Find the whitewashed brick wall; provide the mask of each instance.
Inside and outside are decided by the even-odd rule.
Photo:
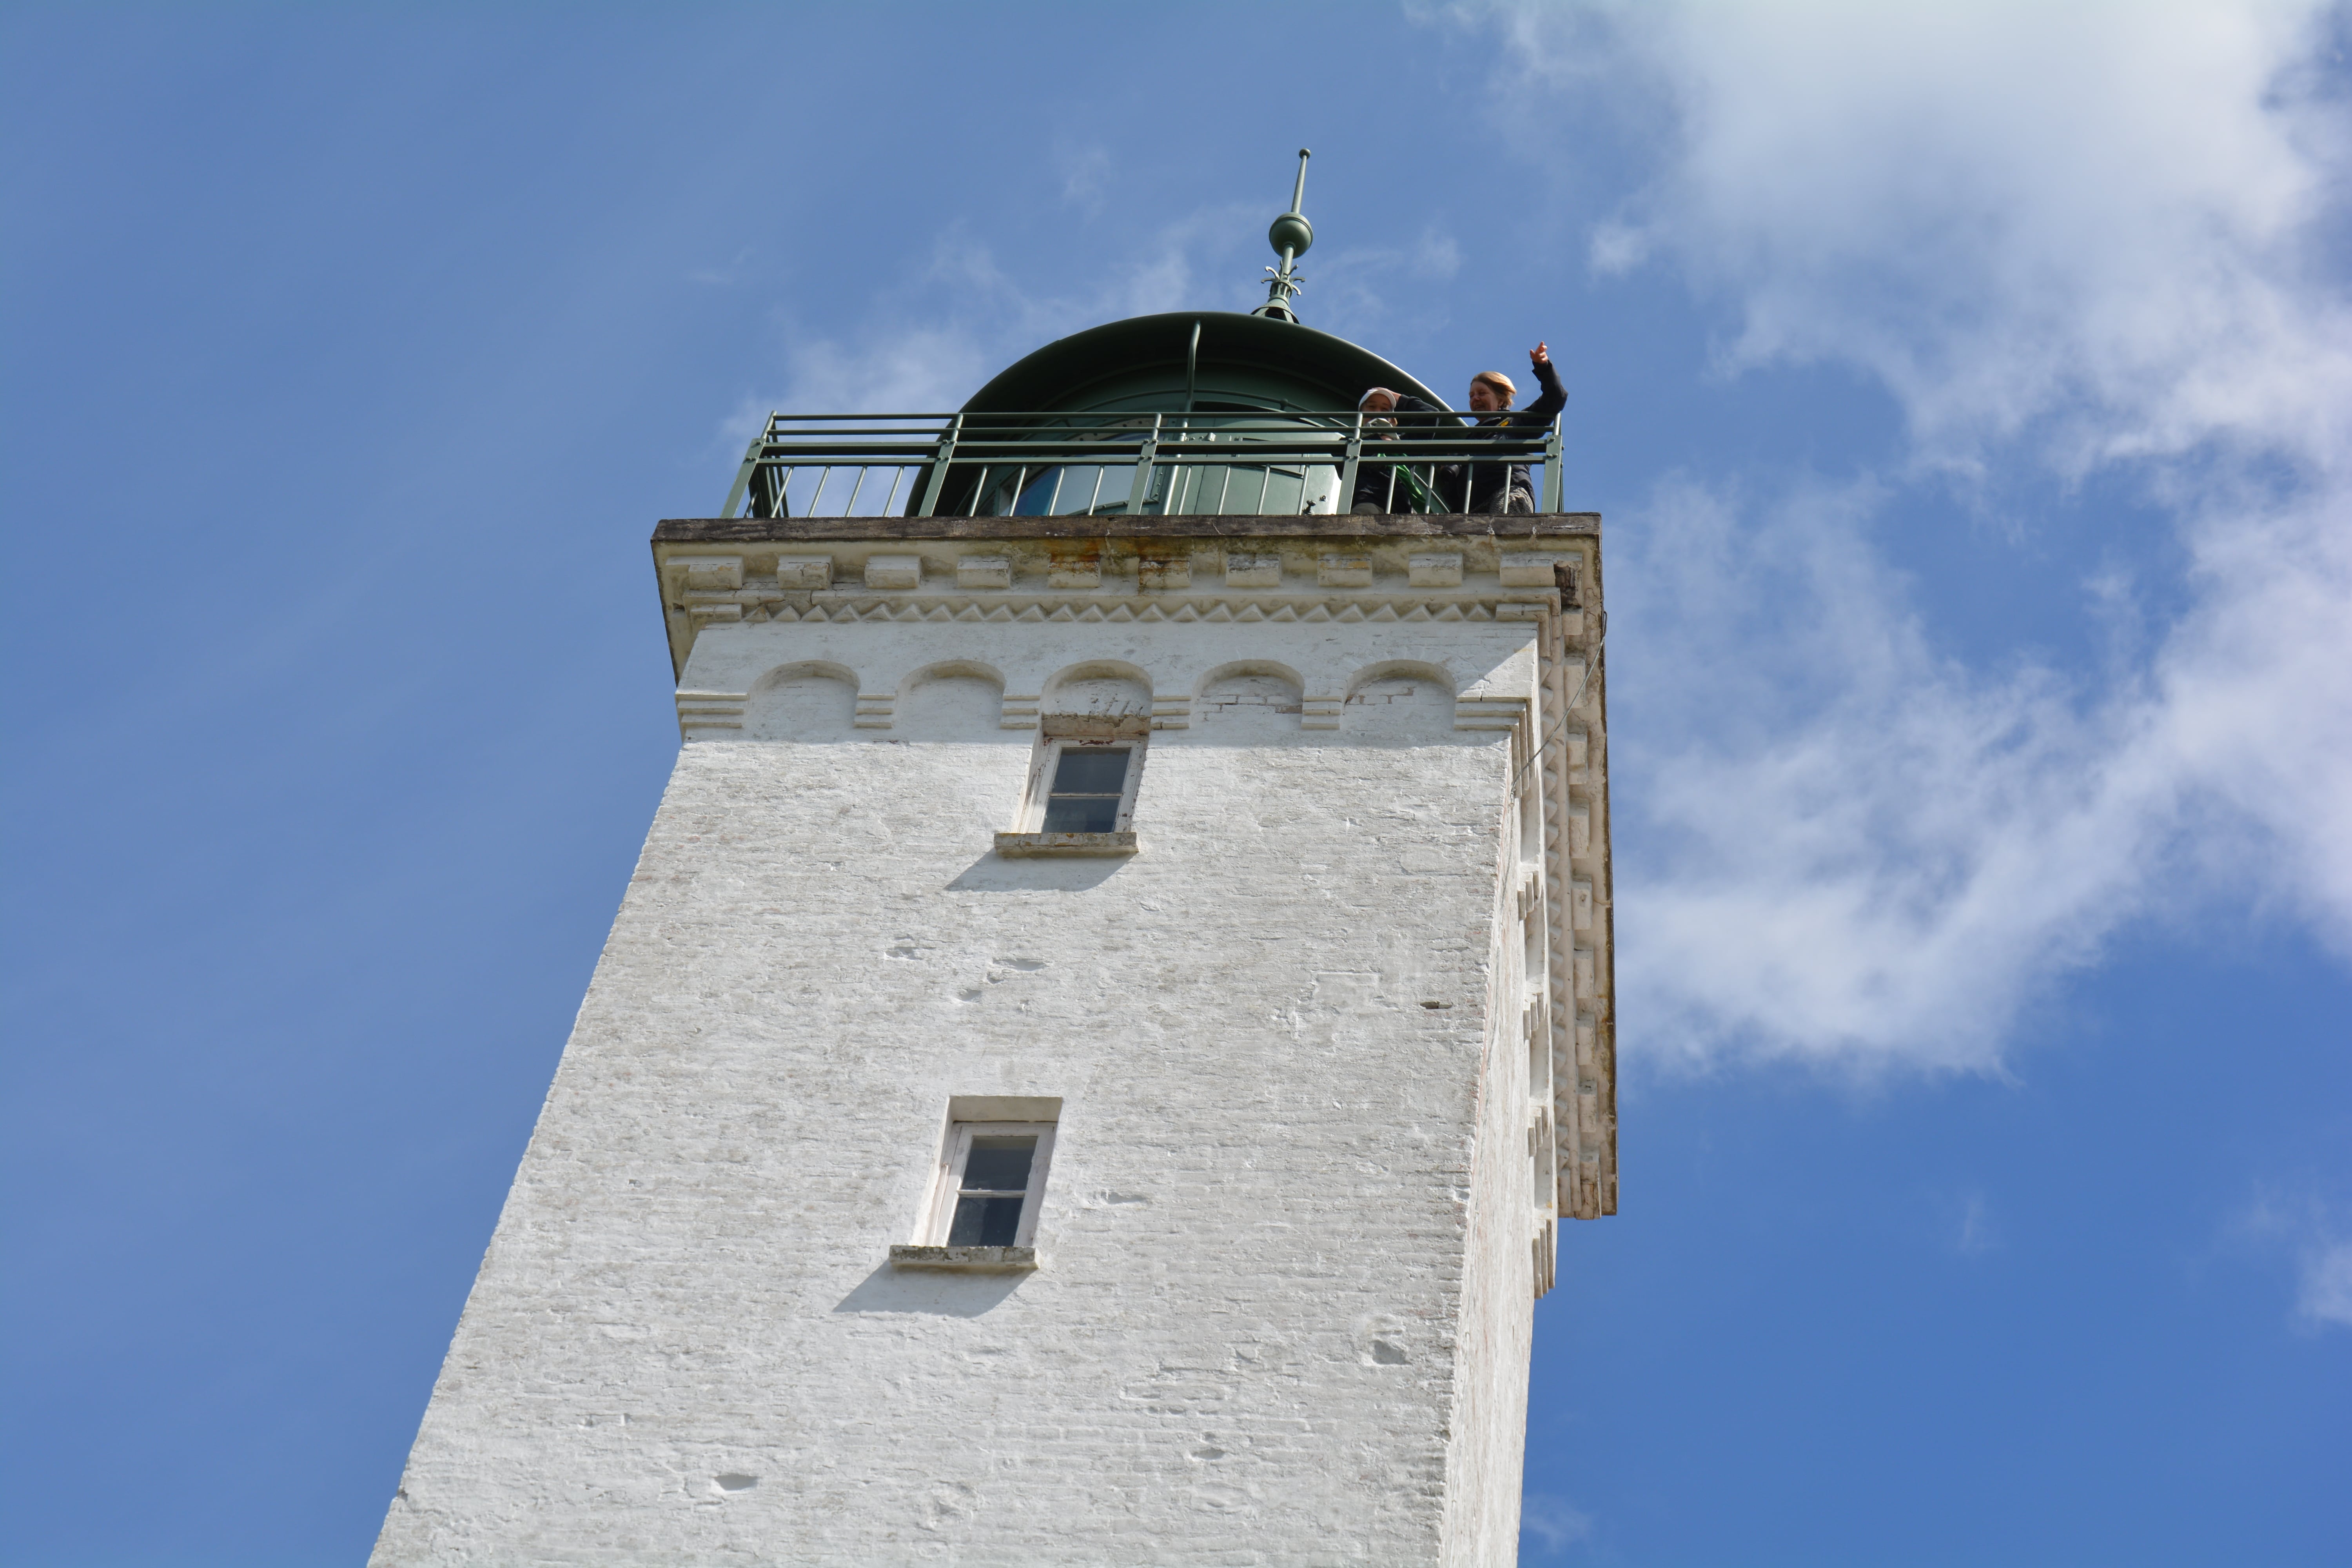
[[[1452,687],[1501,701],[1535,695],[1533,628],[1507,623],[1435,626],[757,625],[704,630],[680,685],[709,699],[684,748],[469,1301],[373,1561],[376,1563],[1507,1563],[1515,1556],[1535,1223],[1517,885],[1526,875],[1507,730],[1455,730]],[[1036,740],[1029,716],[1080,665],[1139,676],[1160,716],[1141,776],[1134,859],[1001,860],[990,836],[1012,825]],[[894,1273],[886,1250],[911,1239],[951,1095],[1059,1096],[1065,1104],[1030,1276]],[[1302,695],[1339,694],[1337,729],[1304,729],[1281,676],[1235,676],[1220,703],[1211,672],[1240,663],[1297,674]],[[1360,688],[1360,675],[1401,659],[1441,671]]]

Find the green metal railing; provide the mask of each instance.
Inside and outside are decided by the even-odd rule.
[[[1255,411],[1171,413],[1112,412],[834,416],[774,414],[748,448],[722,512],[727,517],[1265,514],[1349,512],[1359,494],[1385,512],[1460,512],[1471,490],[1494,485],[1498,464],[1540,466],[1538,511],[1561,510],[1561,436],[1558,421],[1541,428],[1465,426],[1456,416]]]

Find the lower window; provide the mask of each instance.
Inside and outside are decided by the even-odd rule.
[[[1052,1122],[961,1121],[950,1123],[938,1190],[920,1241],[937,1247],[1031,1247],[1055,1129]]]

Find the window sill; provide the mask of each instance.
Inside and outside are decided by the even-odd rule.
[[[1138,853],[1139,844],[1134,830],[1113,832],[998,833],[994,838],[994,850],[1000,857],[1015,858],[1076,856],[1129,856]]]
[[[888,1258],[893,1268],[962,1272],[991,1273],[1030,1271],[1038,1268],[1035,1248],[1020,1247],[946,1246],[892,1246]]]

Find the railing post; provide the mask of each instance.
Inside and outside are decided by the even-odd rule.
[[[1542,510],[1547,513],[1559,513],[1563,509],[1563,494],[1564,476],[1562,472],[1563,440],[1560,418],[1557,416],[1552,422],[1547,437],[1545,451],[1546,473]]]
[[[1135,474],[1127,515],[1133,518],[1141,516],[1147,500],[1160,428],[1164,416],[1155,415],[1149,434],[1138,451]]]
[[[774,416],[772,410],[769,421],[749,445],[745,457],[719,515],[731,519],[744,498],[768,436],[772,429]]]
[[[1345,460],[1341,470],[1335,510],[1345,512],[1352,510],[1352,498],[1356,487],[1362,444],[1363,411],[1360,408],[1356,414],[1345,448]]]
[[[954,456],[963,416],[959,413],[951,417],[937,450],[930,474],[915,516],[932,516],[950,465]]]

